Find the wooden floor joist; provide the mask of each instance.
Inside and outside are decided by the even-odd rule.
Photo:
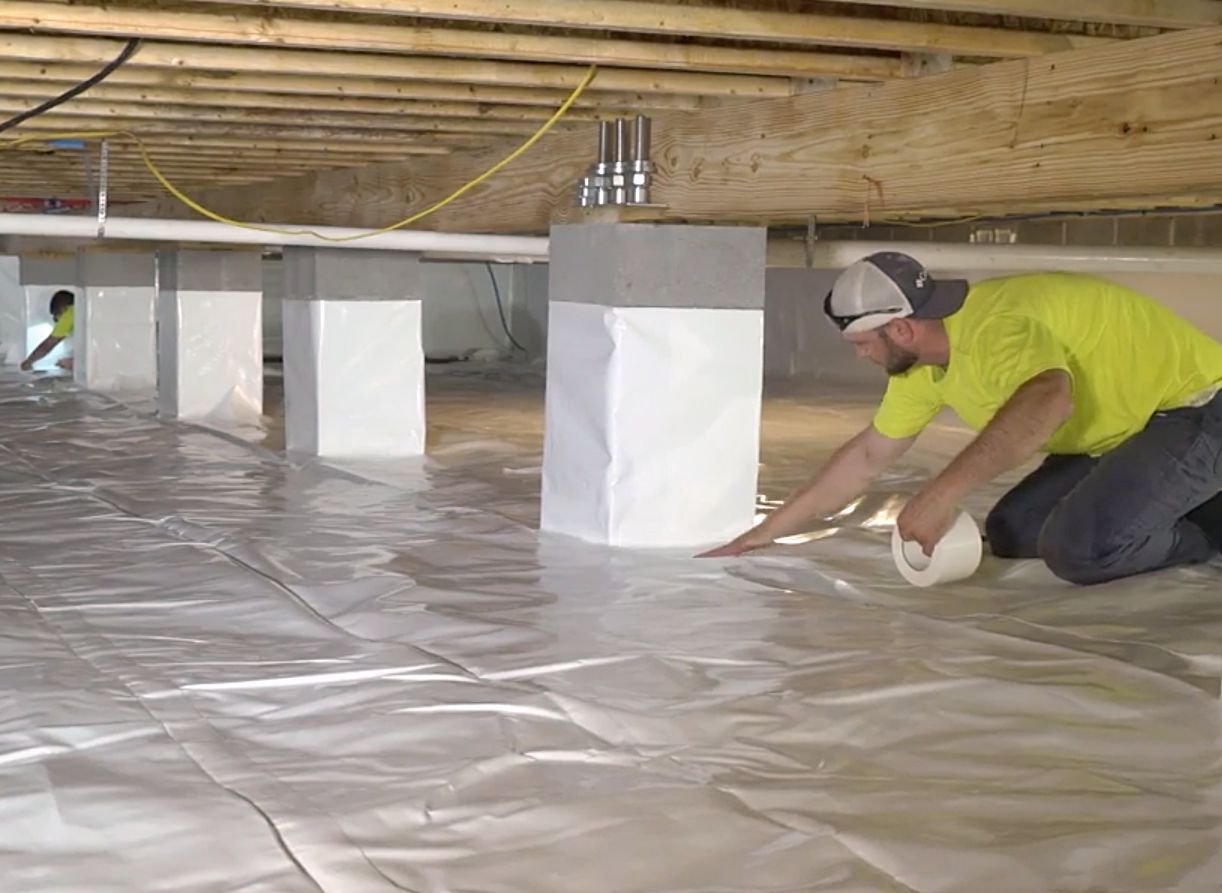
[[[151,101],[189,101],[186,97],[225,95],[241,105],[240,93],[255,98],[248,101],[274,101],[282,104],[315,103],[315,98],[337,103],[366,99],[475,103],[511,106],[532,106],[550,113],[568,96],[566,91],[553,89],[348,77],[180,71],[124,66],[87,94],[91,97],[133,97],[138,95]],[[0,80],[29,89],[35,87],[49,96],[91,77],[100,66],[77,63],[9,61],[0,59]],[[590,90],[576,102],[576,109],[609,108],[634,108],[642,110],[699,108],[701,101],[698,96]]]
[[[1005,109],[1013,94],[974,70],[992,59],[1019,59],[1033,78],[1046,58],[1123,48],[1132,37],[1222,23],[1222,0],[857,0],[824,0],[816,5],[784,0],[5,0],[0,3],[0,120],[26,111],[89,78],[137,37],[141,46],[103,84],[4,135],[49,137],[68,131],[133,130],[183,174],[216,172],[215,183],[241,183],[232,161],[250,146],[245,174],[262,178],[264,169],[331,185],[345,196],[335,201],[322,189],[295,193],[335,214],[368,183],[372,216],[382,201],[401,206],[477,174],[528,138],[596,64],[597,76],[552,133],[519,163],[509,197],[493,192],[496,214],[475,213],[471,194],[446,212],[438,224],[537,230],[572,197],[572,184],[589,164],[595,120],[644,112],[656,118],[657,196],[666,195],[672,218],[803,220],[808,210],[852,216],[843,194],[861,176],[877,192],[870,209],[938,211],[976,206],[963,197],[975,174],[968,164],[937,204],[905,191],[905,178],[883,164],[889,122],[908,122],[917,109],[939,134],[959,126],[948,101],[971,111],[952,144],[941,142],[942,156],[919,162],[938,166],[956,154],[973,159],[995,116],[1017,116],[1025,127],[1041,108]],[[900,81],[954,84],[933,72],[947,72],[992,94],[904,93]],[[402,158],[402,171],[380,169],[328,182],[329,168]],[[58,164],[75,178],[71,156],[43,151],[29,169],[53,181]],[[849,101],[874,132],[861,144],[852,143],[863,124],[847,112]],[[803,182],[773,194],[776,170]],[[1144,93],[1125,99],[1147,114]],[[0,157],[0,175],[23,173]],[[915,138],[918,155],[930,141],[923,132]],[[1077,127],[1082,113],[1062,111]],[[120,153],[116,175],[131,159]],[[880,112],[876,103],[902,96]],[[1191,129],[1189,121],[1160,132]]]
[[[827,221],[871,219],[1150,206],[1172,201],[1202,204],[1222,195],[1222,30],[1214,27],[868,87],[745,103],[737,107],[655,118],[656,200],[667,207],[657,215],[664,219],[800,222],[812,213]],[[337,225],[380,225],[411,208],[436,200],[489,166],[504,150],[497,148],[459,153],[425,164],[384,167],[367,179],[358,172],[310,175],[282,188],[274,183],[250,192],[210,191],[203,198],[227,214],[250,219],[308,219]],[[542,232],[558,210],[571,205],[574,185],[592,159],[588,132],[550,135],[525,157],[428,220],[430,226],[453,231]],[[144,211],[173,217],[182,211],[171,202],[159,202]]]
[[[448,58],[419,55],[396,55],[366,51],[333,53],[315,50],[272,47],[196,44],[147,39],[123,70],[146,68],[161,70],[261,75],[420,81],[439,81],[444,83],[570,90],[582,80],[588,68],[584,65]],[[591,90],[738,97],[787,96],[792,92],[789,78],[700,72],[626,68],[613,64],[602,67]],[[2,30],[6,19],[0,13],[0,59],[45,62],[74,62],[99,67],[118,55],[123,46],[122,40],[61,35],[12,33]]]
[[[127,6],[120,3],[66,5],[25,0],[6,0],[0,7],[0,29],[28,29],[41,33],[131,37],[351,51],[405,53],[545,62],[561,62],[631,67],[807,77],[828,75],[865,82],[900,77],[899,58],[795,50],[751,49],[702,44],[685,44],[435,28],[262,16],[253,12],[214,15],[207,12],[172,8]]]
[[[797,13],[706,5],[678,5],[637,0],[524,0],[510,3],[503,0],[251,0],[201,0],[221,4],[242,3],[266,9],[289,7],[313,10],[335,10],[456,21],[709,38],[721,38],[789,44],[950,53],[984,57],[1023,57],[1094,45],[1102,41],[1098,38],[1062,33],[830,15],[808,12]]]
[[[60,106],[46,116],[45,124],[54,121],[72,126],[72,120],[79,118],[95,122],[109,120],[125,122],[124,126],[137,131],[146,126],[144,122],[202,122],[226,126],[243,125],[266,125],[270,127],[297,128],[306,120],[311,127],[358,132],[369,130],[389,135],[400,133],[444,132],[526,136],[534,132],[541,122],[450,117],[310,113],[307,117],[298,111],[287,109],[214,109],[192,106],[160,106],[138,103],[117,103],[99,102]],[[36,104],[34,100],[0,98],[0,116],[23,111]]]
[[[1216,0],[1070,0],[933,0],[830,0],[845,5],[872,5],[898,7],[940,12],[977,13],[1070,21],[1085,21],[1173,29],[1188,29],[1222,24],[1222,5]]]
[[[366,116],[462,118],[542,123],[555,110],[542,106],[533,106],[341,97],[316,97],[306,100],[289,100],[282,95],[191,89],[136,88],[104,84],[58,108],[86,114],[108,114],[136,116],[137,109],[159,117],[171,117],[165,110],[197,108],[201,117],[228,120],[244,120],[230,113],[236,110],[265,110],[279,112],[294,106],[313,116],[323,113],[356,117],[352,126],[359,127]],[[32,106],[61,92],[60,85],[0,80],[0,106]],[[566,117],[570,121],[595,121],[630,113],[628,108],[610,108],[605,111],[572,108]]]

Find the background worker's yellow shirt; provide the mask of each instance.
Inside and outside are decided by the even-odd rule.
[[[73,333],[74,323],[74,307],[68,307],[56,322],[51,333],[51,337],[62,339],[68,337]]]
[[[1146,296],[1100,278],[1077,274],[1049,273],[991,279],[972,286],[961,310],[945,320],[950,346],[949,368],[921,366],[891,380],[873,424],[882,435],[901,440],[919,433],[944,405],[951,407],[967,426],[979,432],[1022,384],[1041,372],[1060,368],[1072,376],[1074,414],[1044,445],[1050,453],[1098,455],[1109,451],[1143,429],[1156,411],[1186,406],[1222,381],[1222,345]]]

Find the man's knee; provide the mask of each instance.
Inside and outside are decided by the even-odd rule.
[[[1038,555],[1058,578],[1077,585],[1090,585],[1100,583],[1114,578],[1115,574],[1108,570],[1108,558],[1115,551],[1101,548],[1088,526],[1073,523],[1065,513],[1054,512],[1042,529],[1038,541]]]
[[[1022,522],[1022,516],[1008,504],[1008,500],[1004,499],[990,511],[985,521],[985,534],[991,553],[997,557],[1006,559],[1029,558],[1036,557],[1033,553],[1034,532],[1026,529]]]

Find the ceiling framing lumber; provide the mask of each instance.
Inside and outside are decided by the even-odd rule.
[[[743,40],[803,45],[940,52],[987,57],[1023,57],[1094,45],[1106,39],[1071,34],[921,22],[699,5],[680,5],[634,0],[516,0],[464,0],[460,4],[450,0],[236,0],[242,4],[268,9],[290,7],[313,10],[336,10],[441,20],[712,38],[734,37]],[[232,4],[235,0],[205,0],[203,2]]]
[[[359,52],[332,52],[274,47],[196,44],[147,40],[122,70],[144,68],[276,76],[295,75],[313,77],[398,79],[492,86],[535,87],[571,91],[586,75],[586,66]],[[686,71],[643,70],[613,66],[601,68],[591,90],[739,97],[786,96],[792,92],[788,78]],[[121,40],[58,35],[5,33],[4,6],[0,6],[0,59],[48,62],[67,61],[99,66],[115,57],[124,45]]]
[[[26,111],[91,78],[135,37],[141,45],[105,82],[2,135],[47,137],[64,130],[132,130],[155,146],[198,147],[196,160],[232,181],[231,157],[249,145],[284,150],[282,176],[318,175],[318,162],[346,164],[433,154],[448,159],[427,173],[463,170],[448,154],[495,161],[543,124],[596,64],[597,76],[540,147],[585,144],[594,121],[643,112],[680,130],[695,121],[747,122],[769,100],[893,84],[1026,59],[1034,66],[1059,53],[1104,50],[1153,34],[1222,23],[1222,0],[881,0],[330,0],[3,0],[0,4],[0,119]],[[37,164],[49,176],[70,157],[43,151]],[[703,156],[690,162],[707,183],[711,163]],[[726,156],[716,169],[737,170],[739,159]],[[686,145],[677,145],[675,164],[688,163]],[[659,182],[666,183],[668,159],[659,159]],[[549,184],[561,171],[541,162]],[[831,140],[828,134],[808,133],[807,140]],[[791,151],[806,158],[804,142]],[[726,201],[739,199],[731,183]]]
[[[361,99],[475,103],[537,107],[550,114],[566,97],[566,90],[367,78],[163,70],[125,66],[111,75],[103,84],[88,91],[88,97],[104,96],[116,87],[156,102],[165,97],[214,96],[223,93],[239,103],[238,94],[252,94],[258,102],[267,97],[281,103],[297,102],[294,97],[309,96],[338,103]],[[50,96],[93,75],[99,66],[76,63],[9,61],[0,59],[0,81],[37,87]],[[575,108],[695,109],[701,105],[699,96],[589,90],[577,101]]]
[[[840,4],[897,7],[927,11],[1017,16],[1067,21],[1085,21],[1173,29],[1188,29],[1222,24],[1222,3],[1217,0],[1070,0],[931,0],[830,0]]]
[[[666,207],[655,216],[670,220],[799,222],[812,214],[829,221],[1158,206],[1170,200],[1202,204],[1222,197],[1222,28],[1208,28],[878,85],[745,103],[733,108],[670,114],[655,118],[656,200]],[[200,197],[222,213],[250,220],[308,220],[322,224],[369,226],[385,224],[407,210],[439,199],[489,166],[505,149],[498,147],[458,153],[425,165],[384,165],[367,178],[359,171],[311,174],[288,185],[268,184],[256,190],[212,190]],[[535,150],[426,221],[432,227],[459,231],[538,232],[571,206],[574,184],[590,162],[593,129],[547,136]],[[166,200],[146,207],[148,214],[176,217],[182,208]]]
[[[160,114],[165,107],[211,107],[223,113],[238,108],[279,109],[298,104],[281,94],[223,90],[144,87],[113,85],[108,82],[93,88],[84,96],[73,100],[69,107],[76,110],[101,110],[147,103],[147,110]],[[394,116],[426,116],[495,119],[542,122],[555,110],[545,106],[525,106],[490,103],[391,99],[359,97],[313,97],[308,100],[310,113],[353,113]],[[40,81],[16,81],[0,77],[0,103],[21,99],[40,101],[57,95],[64,88],[59,84]],[[572,108],[566,116],[571,121],[592,121],[627,114],[631,104],[603,109]]]
[[[176,8],[127,6],[117,2],[100,5],[5,0],[0,6],[0,29],[29,29],[36,32],[119,37],[355,51],[407,53],[605,65],[803,77],[832,76],[865,82],[900,77],[899,58],[791,50],[742,48],[699,44],[685,44],[482,31],[264,16],[253,12],[220,15]]]

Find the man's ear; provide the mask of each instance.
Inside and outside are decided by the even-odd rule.
[[[914,341],[917,333],[913,322],[907,319],[901,318],[889,321],[885,327],[886,333],[893,342],[903,347],[909,347]]]

